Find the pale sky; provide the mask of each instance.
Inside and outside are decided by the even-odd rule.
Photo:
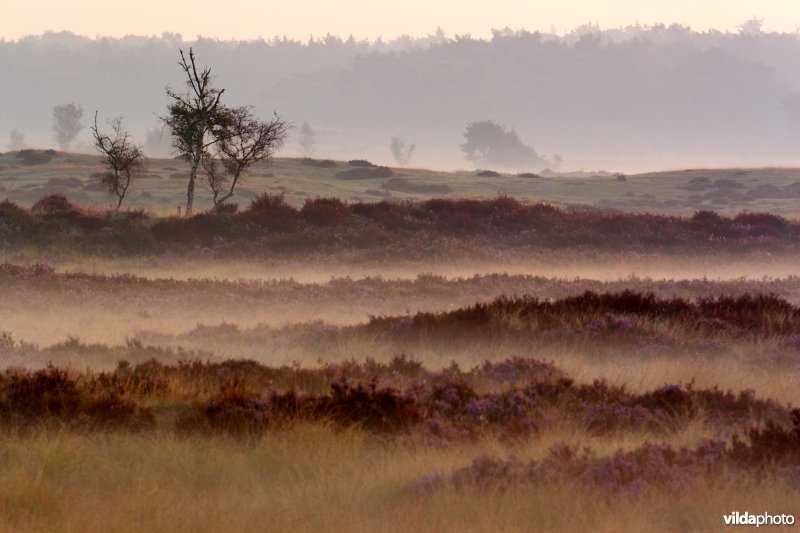
[[[11,39],[53,31],[68,31],[87,36],[160,35],[164,32],[180,33],[188,40],[198,35],[223,39],[250,39],[280,35],[303,40],[312,35],[319,37],[328,33],[345,37],[352,35],[359,39],[393,38],[403,34],[422,36],[433,33],[440,25],[448,36],[470,34],[475,37],[489,36],[491,28],[505,28],[549,31],[552,27],[560,34],[587,23],[596,24],[605,29],[635,24],[678,23],[691,26],[695,30],[715,29],[735,31],[737,25],[755,16],[762,19],[766,30],[793,32],[800,28],[800,0],[549,0],[545,2],[514,0],[336,0],[286,0],[282,1],[254,0],[191,1],[181,0],[138,0],[131,2],[114,2],[106,0],[4,0],[0,12],[0,38]]]

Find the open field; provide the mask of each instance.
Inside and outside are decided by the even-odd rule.
[[[34,373],[7,371],[0,380],[0,419],[6,429],[0,441],[3,489],[0,493],[0,519],[8,530],[31,529],[199,530],[262,531],[266,522],[280,530],[424,531],[507,530],[603,530],[707,531],[717,529],[730,508],[765,508],[776,514],[796,512],[800,413],[759,397],[671,384],[637,394],[602,381],[575,383],[556,366],[530,359],[512,359],[471,369],[430,372],[413,360],[397,357],[389,363],[329,365],[318,369],[270,368],[248,363],[119,366],[112,374],[62,372],[52,368]]]
[[[168,434],[129,435],[117,433],[82,435],[71,432],[35,434],[24,437],[2,437],[3,462],[0,516],[5,531],[32,530],[82,531],[93,530],[136,531],[157,529],[175,531],[261,531],[265,528],[296,531],[529,531],[533,528],[554,531],[709,531],[721,529],[722,516],[734,509],[771,509],[780,513],[796,509],[796,493],[784,483],[726,476],[696,482],[678,493],[648,489],[634,499],[620,497],[598,499],[597,490],[565,482],[545,487],[521,484],[508,490],[474,487],[442,487],[418,494],[408,488],[416,479],[439,470],[450,471],[470,463],[478,455],[487,451],[529,457],[545,457],[550,442],[539,439],[526,445],[503,445],[490,438],[445,449],[416,444],[370,438],[357,431],[332,430],[315,424],[267,434],[254,445],[222,438],[178,437]],[[599,453],[639,444],[647,437],[631,436],[596,439],[591,443]],[[567,430],[552,437],[586,443],[582,434]],[[669,438],[678,445],[697,442],[691,431]]]
[[[397,176],[428,186],[427,192],[375,196],[389,178],[354,180],[336,178],[334,173],[363,167],[320,168],[285,159],[248,180],[238,211],[202,212],[188,219],[172,216],[183,197],[180,161],[155,160],[127,212],[109,212],[102,192],[86,185],[98,162],[91,157],[58,154],[49,162],[27,166],[8,153],[0,158],[0,198],[0,264],[0,530],[231,531],[291,530],[406,531],[709,531],[723,528],[723,515],[736,511],[800,514],[800,228],[792,202],[793,170],[699,171],[625,177],[494,178],[394,169]]]
[[[490,198],[507,194],[521,201],[542,201],[557,205],[572,204],[632,211],[686,215],[702,209],[712,209],[725,214],[734,214],[743,211],[762,211],[795,218],[800,214],[800,169],[786,168],[722,169],[693,169],[639,174],[623,176],[612,172],[566,172],[533,177],[520,177],[515,174],[486,177],[477,176],[473,171],[443,172],[409,168],[393,168],[390,176],[337,179],[336,174],[357,169],[345,161],[335,161],[333,169],[303,164],[302,160],[277,158],[270,167],[254,167],[233,199],[244,206],[262,192],[285,193],[288,203],[298,207],[307,199],[319,196],[332,196],[348,201],[374,201],[384,199],[417,201],[443,197]],[[96,156],[60,153],[41,159],[21,159],[16,151],[0,154],[0,196],[28,206],[47,194],[62,193],[76,203],[107,206],[111,201],[93,175],[101,171],[100,159]],[[188,172],[185,162],[173,159],[153,159],[139,182],[134,184],[125,206],[148,209],[160,214],[175,214],[177,206],[185,204],[185,183]],[[210,196],[200,191],[197,204],[202,208],[209,208]]]

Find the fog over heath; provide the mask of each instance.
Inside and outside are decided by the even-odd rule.
[[[95,109],[108,118],[121,114],[140,142],[147,131],[158,127],[167,103],[164,87],[182,88],[178,49],[193,46],[201,63],[210,66],[228,104],[251,104],[265,117],[276,111],[298,128],[305,120],[317,131],[317,157],[368,158],[390,164],[389,138],[394,134],[418,145],[412,165],[469,168],[459,148],[467,122],[490,118],[516,130],[522,140],[548,159],[562,154],[564,169],[587,168],[628,170],[698,164],[800,164],[800,35],[766,32],[753,20],[737,32],[694,32],[678,25],[603,31],[587,26],[564,36],[497,30],[490,39],[433,35],[426,38],[368,42],[331,37],[302,42],[283,39],[235,42],[211,40],[188,41],[168,33],[159,38],[88,39],[64,32],[0,42],[0,150],[5,150],[11,129],[25,134],[28,145],[55,146],[51,130],[52,108],[71,101],[83,105],[87,125]],[[296,140],[292,137],[279,155],[300,155]],[[89,151],[88,129],[79,144]]]

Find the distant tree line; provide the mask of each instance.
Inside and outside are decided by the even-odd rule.
[[[392,148],[387,153],[385,139],[397,131],[425,148],[425,153],[447,151],[452,161],[463,160],[458,148],[464,141],[465,123],[489,119],[516,133],[522,144],[535,147],[538,155],[556,165],[554,153],[581,154],[715,153],[769,157],[795,155],[800,147],[800,35],[765,32],[759,20],[744,21],[738,32],[697,32],[681,25],[636,26],[607,30],[585,25],[564,36],[522,31],[498,30],[488,40],[438,33],[421,39],[369,42],[328,36],[302,41],[281,38],[236,42],[201,39],[190,43],[179,35],[92,40],[63,32],[0,42],[0,71],[6,81],[0,106],[0,131],[8,132],[7,147],[29,146],[51,132],[53,106],[78,99],[126,117],[126,126],[135,132],[147,132],[144,148],[148,154],[166,156],[174,139],[157,119],[163,106],[163,93],[154,87],[183,82],[172,58],[190,45],[212,64],[224,66],[225,85],[241,102],[278,108],[290,123],[313,125],[312,133],[335,130],[341,138],[360,134],[359,144],[377,139],[378,149],[402,165],[406,155]],[[305,135],[312,143],[296,144],[298,152],[310,157],[319,140]],[[120,103],[121,89],[131,96]]]
[[[368,42],[327,36],[303,42],[283,38],[230,43],[201,38],[191,44],[178,35],[91,40],[62,32],[0,43],[0,71],[8,81],[0,107],[0,128],[7,133],[14,128],[30,137],[50,130],[47,108],[78,98],[127,117],[128,126],[138,133],[159,128],[155,116],[163,106],[163,94],[153,89],[157,82],[180,83],[172,59],[179,49],[191,46],[212,64],[223,66],[226,85],[242,102],[280,108],[286,119],[299,125],[304,119],[316,129],[362,132],[366,139],[383,139],[397,130],[432,149],[447,149],[456,160],[465,123],[487,117],[506,125],[547,153],[626,153],[682,151],[765,154],[794,154],[800,141],[800,39],[797,34],[765,33],[758,21],[745,21],[738,32],[696,32],[682,26],[639,26],[603,31],[587,25],[563,36],[521,31],[497,30],[491,38],[445,37],[442,32],[420,39]],[[147,144],[163,153],[170,140]],[[122,87],[130,97],[120,104],[118,96]]]

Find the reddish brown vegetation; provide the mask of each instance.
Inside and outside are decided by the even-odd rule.
[[[0,240],[14,246],[60,244],[93,252],[153,253],[186,245],[201,245],[237,254],[258,252],[267,243],[273,252],[287,253],[310,249],[337,250],[373,248],[388,249],[392,254],[407,255],[409,246],[432,242],[440,248],[451,238],[474,247],[514,249],[570,249],[578,247],[594,247],[606,250],[751,250],[796,251],[800,242],[800,224],[763,213],[743,213],[732,219],[709,211],[702,211],[689,218],[659,215],[604,212],[586,209],[562,209],[544,204],[523,204],[512,198],[502,196],[492,200],[436,199],[420,203],[362,202],[347,204],[332,198],[309,199],[300,211],[286,204],[281,196],[262,195],[243,211],[228,209],[202,213],[186,219],[152,218],[139,213],[119,214],[89,212],[72,205],[65,198],[55,195],[40,200],[32,212],[6,202],[0,205]],[[110,229],[100,238],[102,227]],[[370,166],[353,171],[373,170]]]
[[[646,336],[647,321],[665,322],[707,336],[722,333],[726,335],[767,337],[777,335],[789,335],[800,331],[800,308],[774,295],[744,295],[733,297],[702,298],[692,301],[681,298],[660,298],[651,293],[645,294],[626,290],[618,293],[597,293],[588,291],[581,295],[550,301],[526,296],[510,298],[504,297],[453,311],[434,313],[419,313],[411,317],[374,317],[366,327],[367,331],[408,338],[420,335],[467,339],[482,338],[494,338],[500,335],[528,336],[535,332],[555,332],[562,337],[570,337],[581,333],[621,339]]]
[[[61,369],[50,367],[39,371],[9,370],[0,376],[0,424],[12,426],[46,425],[54,423],[83,428],[99,429],[122,428],[129,430],[139,430],[153,427],[154,419],[150,410],[131,401],[119,383],[103,375],[78,378]]]
[[[154,361],[134,366],[123,362],[111,373],[72,373],[52,367],[35,372],[9,370],[0,377],[0,424],[20,426],[54,422],[86,428],[153,428],[159,411],[149,404],[171,405],[165,413],[180,411],[176,428],[183,433],[254,435],[298,420],[327,421],[340,426],[356,426],[375,433],[417,432],[428,442],[438,445],[491,432],[510,437],[531,434],[556,423],[574,423],[595,434],[628,431],[670,432],[693,420],[702,420],[724,435],[745,428],[752,446],[791,447],[780,433],[798,422],[798,414],[772,401],[755,398],[751,392],[738,393],[671,385],[639,395],[601,381],[578,385],[549,363],[521,358],[481,365],[465,373],[456,367],[433,373],[403,355],[384,365],[376,362],[332,364],[314,370],[295,367],[270,368],[250,361],[164,365]],[[768,424],[761,429],[750,429],[755,424]],[[733,450],[741,445],[733,440]]]
[[[639,394],[601,381],[578,385],[552,364],[522,357],[480,365],[465,373],[456,366],[437,372],[428,371],[413,359],[400,355],[388,364],[347,362],[310,369],[291,367],[270,368],[250,361],[165,365],[154,361],[134,366],[122,362],[114,372],[78,373],[51,367],[39,371],[9,370],[0,376],[0,428],[55,427],[84,430],[116,430],[173,429],[181,434],[224,435],[251,439],[298,421],[327,423],[382,434],[404,434],[438,447],[487,434],[512,439],[534,435],[565,424],[599,435],[623,432],[646,432],[650,436],[678,431],[691,420],[703,424],[716,436],[694,448],[674,448],[665,444],[649,444],[598,459],[591,452],[557,445],[544,460],[527,462],[484,456],[446,476],[437,472],[414,483],[415,490],[429,490],[441,484],[495,488],[569,480],[608,490],[611,495],[622,491],[634,494],[649,486],[677,491],[700,479],[724,473],[745,471],[796,480],[800,469],[800,412],[745,392],[739,393],[674,385]]]

